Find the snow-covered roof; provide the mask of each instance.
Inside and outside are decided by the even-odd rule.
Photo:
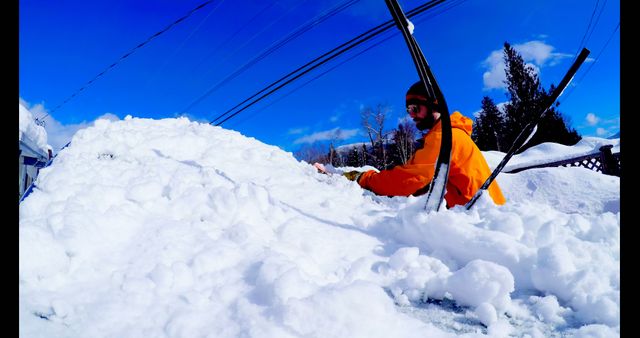
[[[19,139],[21,142],[21,148],[23,144],[32,151],[37,153],[40,155],[47,157],[48,151],[52,147],[47,144],[47,133],[44,127],[37,125],[34,121],[32,113],[21,103],[19,103]]]

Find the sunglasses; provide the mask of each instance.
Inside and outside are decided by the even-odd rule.
[[[409,114],[417,114],[420,110],[420,109],[419,105],[414,104],[410,104],[408,105],[407,105],[406,109]]]

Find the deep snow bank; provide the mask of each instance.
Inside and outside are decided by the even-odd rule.
[[[456,208],[425,215],[423,198],[377,197],[338,175],[326,176],[281,150],[229,130],[179,119],[148,120],[129,117],[122,121],[100,120],[75,135],[70,146],[59,153],[53,165],[41,171],[35,191],[20,205],[20,328],[22,336],[215,337],[259,336],[274,337],[415,337],[417,332],[428,337],[531,335],[564,333],[619,335],[619,179],[572,168],[553,168],[498,177],[510,202],[499,208],[483,197],[471,212]],[[448,299],[471,310],[471,316],[489,327],[477,326],[477,332],[456,332],[455,323],[440,326],[397,309],[415,306],[428,299]],[[574,194],[558,195],[558,182],[568,181],[573,186],[581,183],[593,189],[575,189]]]

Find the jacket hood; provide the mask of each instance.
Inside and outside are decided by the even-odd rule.
[[[457,128],[465,131],[470,137],[472,133],[472,126],[473,122],[470,118],[463,116],[460,112],[456,111],[454,113],[450,115],[450,119],[452,128]]]

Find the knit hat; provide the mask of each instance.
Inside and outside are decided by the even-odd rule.
[[[433,107],[437,105],[437,99],[430,96],[424,85],[422,81],[418,81],[412,85],[409,89],[406,94],[406,105],[415,104],[427,105],[428,106]]]

